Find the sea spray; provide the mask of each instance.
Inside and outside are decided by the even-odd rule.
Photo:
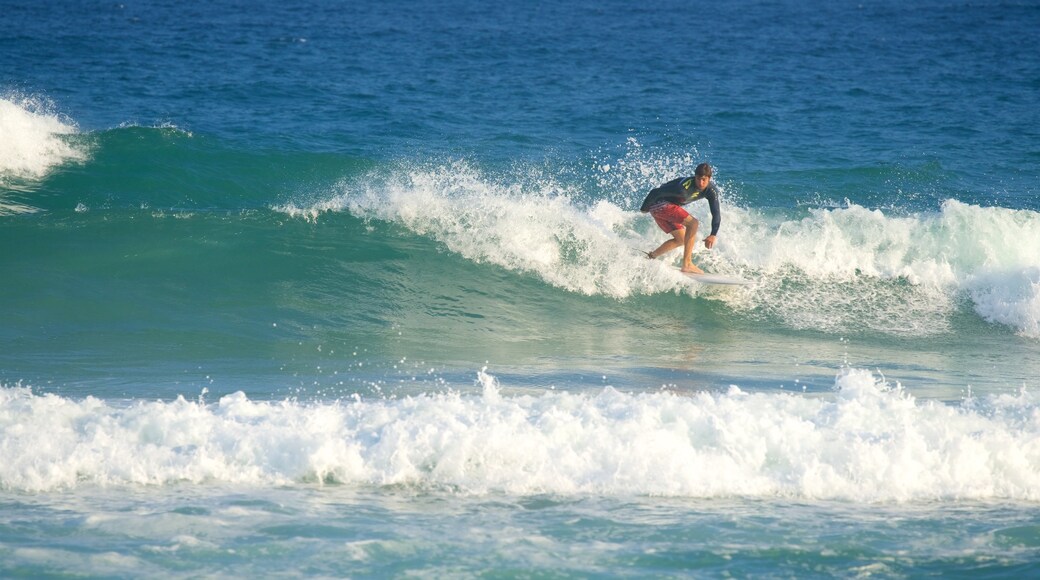
[[[41,99],[8,95],[0,96],[0,188],[17,181],[41,179],[58,166],[69,161],[84,161],[87,155],[83,148],[69,143],[64,137],[79,132],[71,121],[56,114]]]

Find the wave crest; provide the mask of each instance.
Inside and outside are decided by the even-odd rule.
[[[88,155],[84,149],[68,142],[65,136],[78,133],[76,126],[70,121],[52,112],[47,104],[36,98],[9,96],[1,96],[0,101],[0,143],[0,187],[17,180],[37,180],[43,178],[58,166],[70,161],[84,161]]]

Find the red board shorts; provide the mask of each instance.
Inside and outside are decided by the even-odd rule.
[[[681,206],[668,202],[662,202],[650,208],[649,212],[662,230],[668,234],[678,229],[685,227],[683,222],[690,216]]]

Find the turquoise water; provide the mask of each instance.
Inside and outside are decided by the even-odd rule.
[[[1039,8],[1029,3],[717,3],[407,3],[271,3],[26,5],[0,0],[0,461],[0,576],[462,576],[1027,576],[1040,569],[1040,203]],[[664,238],[638,207],[647,190],[704,162],[713,163],[724,201],[718,246],[694,254],[702,268],[754,280],[736,289],[702,286],[677,273],[678,254],[651,263],[639,254]]]

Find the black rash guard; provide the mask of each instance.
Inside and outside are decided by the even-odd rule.
[[[640,211],[645,213],[661,202],[667,202],[682,206],[699,199],[707,199],[712,217],[711,236],[716,236],[721,222],[721,214],[719,202],[719,193],[713,180],[708,185],[703,192],[698,192],[694,186],[694,176],[672,180],[651,190],[641,205]]]

